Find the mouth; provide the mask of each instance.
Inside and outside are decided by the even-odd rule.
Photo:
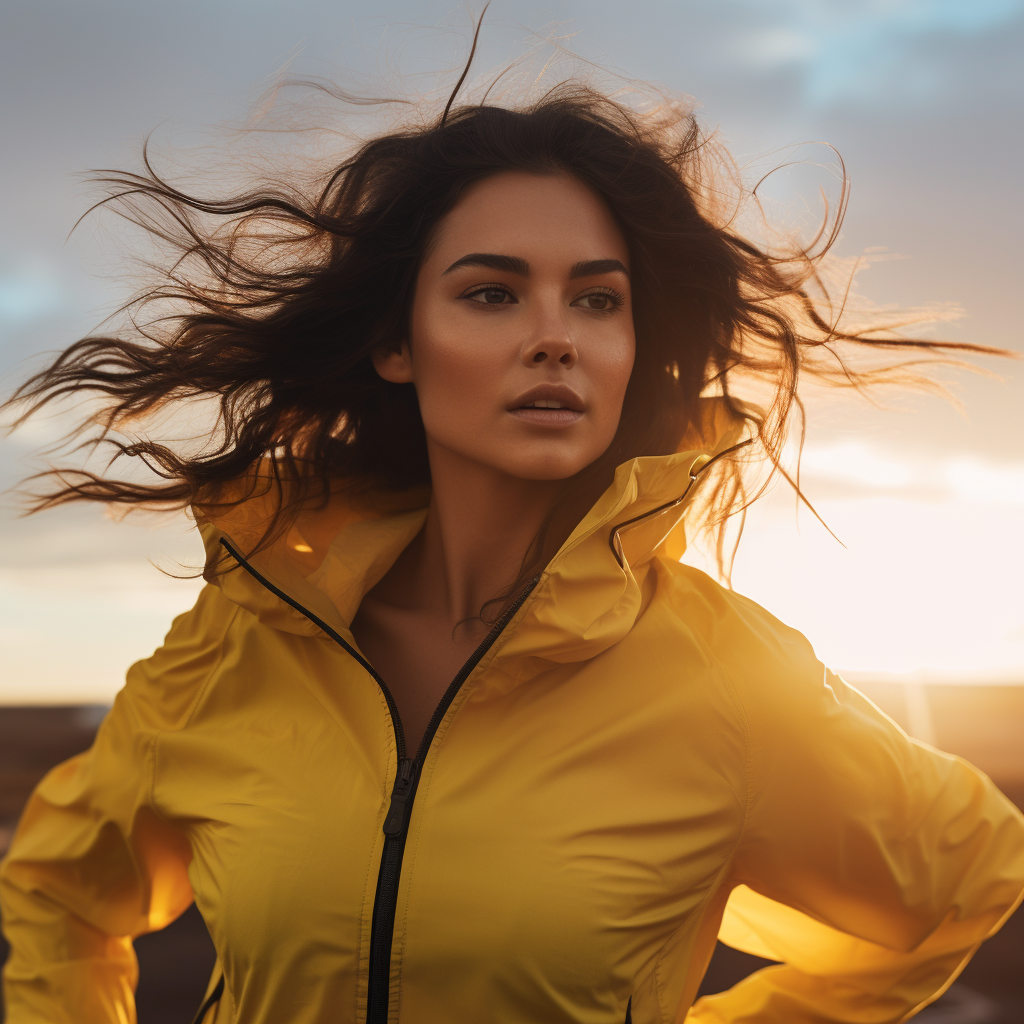
[[[577,422],[584,416],[585,405],[581,397],[571,388],[563,384],[538,385],[517,398],[506,410],[519,419],[536,424],[555,427],[569,426]]]

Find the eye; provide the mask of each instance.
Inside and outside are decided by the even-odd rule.
[[[476,288],[470,292],[464,294],[463,298],[482,305],[491,305],[512,304],[517,302],[513,294],[503,286],[491,284]]]
[[[590,292],[576,299],[572,304],[596,312],[610,312],[622,306],[624,302],[624,295],[611,289]]]

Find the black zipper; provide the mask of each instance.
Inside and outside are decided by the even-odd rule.
[[[411,812],[420,773],[434,735],[461,686],[519,609],[540,580],[540,573],[532,580],[494,625],[450,683],[433,714],[414,758],[407,757],[404,733],[396,704],[385,682],[364,657],[335,630],[268,580],[246,561],[225,539],[221,538],[220,543],[243,568],[263,586],[305,616],[348,652],[376,681],[385,698],[395,734],[398,767],[383,828],[385,838],[373,911],[369,957],[368,998],[366,1024],[386,1024],[388,1014],[391,950],[402,860]]]
[[[222,997],[225,985],[225,978],[222,972],[216,985],[204,1002],[193,1019],[192,1024],[204,1024],[207,1015],[212,1007],[218,1004]]]
[[[449,707],[466,679],[541,579],[538,574],[494,625],[449,685],[431,717],[415,758],[401,758],[383,828],[386,837],[378,879],[371,933],[367,1013],[366,1024],[386,1024],[388,1014],[391,952],[400,873],[410,815],[420,772],[433,737]],[[396,711],[392,711],[398,731],[402,727]]]

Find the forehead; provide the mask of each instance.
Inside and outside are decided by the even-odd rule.
[[[628,265],[627,245],[605,201],[587,185],[566,173],[538,174],[509,170],[472,184],[439,225],[428,262],[456,259],[468,252],[491,252],[523,257],[533,265],[544,262],[570,265],[582,259],[617,258]]]

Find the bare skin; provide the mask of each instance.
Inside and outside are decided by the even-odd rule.
[[[414,383],[424,421],[433,490],[424,528],[364,600],[351,627],[358,645],[387,683],[397,703],[410,754],[416,750],[444,691],[488,630],[477,617],[483,604],[509,585],[563,481],[585,468],[607,449],[617,429],[635,349],[626,242],[602,199],[571,176],[502,172],[471,187],[442,222],[417,278],[409,338],[399,351],[374,358],[377,372],[388,381]]]

